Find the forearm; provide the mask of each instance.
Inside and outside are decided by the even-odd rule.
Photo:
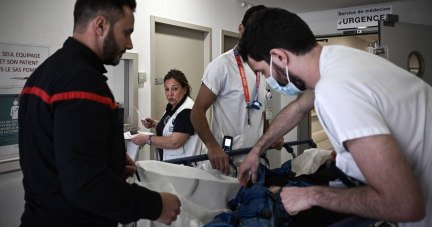
[[[87,211],[112,219],[116,220],[124,224],[142,219],[149,219],[154,220],[158,218],[162,209],[162,202],[159,193],[147,189],[134,184],[130,184],[126,183],[125,179],[119,177],[107,170],[99,173],[102,175],[93,175],[87,176],[85,172],[75,176],[66,176],[63,174],[60,175],[63,179],[68,178],[71,180],[62,181],[62,186],[70,188],[64,191],[66,198],[73,204]]]
[[[156,147],[162,149],[176,149],[181,147],[184,143],[183,141],[177,140],[171,136],[167,137],[169,136],[164,137],[162,136],[153,136],[151,139],[151,144]]]
[[[265,133],[261,138],[255,146],[259,148],[259,152],[261,153],[270,146],[276,141],[282,137],[294,128],[303,118],[306,114],[300,111],[296,102],[293,102],[287,106],[283,109],[281,111],[276,117]]]
[[[215,139],[211,131],[205,115],[205,111],[198,109],[192,109],[191,116],[191,121],[196,132],[203,142],[207,147],[212,147],[219,146],[218,142]]]
[[[314,187],[310,187],[309,203],[314,206],[318,206],[338,212],[356,214],[363,217],[374,219],[398,222],[407,221],[402,219],[405,215],[406,211],[401,204],[395,204],[391,202],[395,198],[386,198],[373,188],[370,186],[364,186],[355,188],[345,189],[317,186],[316,186]]]
[[[62,188],[62,192],[68,201],[77,206],[92,213],[125,223],[135,221],[141,218],[157,219],[163,206],[159,194],[136,185],[131,185],[126,182],[123,170],[126,163],[124,149],[116,149],[114,145],[124,146],[122,137],[110,137],[109,116],[103,106],[87,101],[81,102],[78,109],[72,102],[60,105],[56,108],[54,126],[54,147],[59,180]],[[93,126],[100,129],[102,133],[92,133]],[[71,130],[65,132],[65,128]]]

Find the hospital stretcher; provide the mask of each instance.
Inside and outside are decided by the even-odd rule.
[[[333,224],[328,227],[340,227],[344,226],[359,227],[366,227],[378,222],[378,220],[367,219],[362,217],[356,216],[351,217]],[[192,167],[194,162],[195,163],[208,160],[208,155],[200,155],[182,158],[174,159],[163,161],[167,163],[178,164]],[[348,187],[353,187],[358,186],[352,182],[350,178],[345,175],[341,170],[336,167],[334,161],[327,160],[326,164],[327,168],[331,169],[336,176]],[[312,139],[308,139],[310,140],[305,140],[286,142],[282,145],[293,157],[293,159],[296,158],[293,147],[292,146],[304,144],[308,144],[312,148],[317,148],[317,146]],[[229,158],[231,167],[236,169],[232,162],[232,157],[249,153],[252,148],[245,148],[241,149],[229,151],[225,151]],[[266,166],[270,164],[266,156],[265,151],[260,157],[264,161]]]
[[[188,166],[194,166],[191,164],[196,163],[208,160],[208,156],[205,154],[203,155],[199,155],[176,159],[166,160],[164,162],[176,164],[182,164]],[[313,148],[317,148],[317,145],[313,142],[312,138],[308,140],[303,140],[287,142],[284,143],[283,146],[287,151],[289,153],[292,155],[293,159],[297,156],[296,155],[292,146],[304,144],[309,144],[309,146]],[[230,165],[232,169],[234,169],[235,173],[234,173],[233,177],[236,177],[237,168],[233,163],[233,157],[239,155],[248,154],[252,148],[245,148],[236,150],[229,151],[225,151],[228,156],[230,160]],[[269,167],[269,161],[266,156],[266,155],[265,151],[260,157],[262,161],[263,161],[265,166]]]

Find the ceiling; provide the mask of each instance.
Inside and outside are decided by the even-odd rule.
[[[320,11],[345,8],[360,6],[376,4],[384,4],[390,2],[394,2],[398,0],[236,0],[242,3],[257,5],[262,4],[268,7],[278,7],[286,9],[294,13],[302,13]],[[409,1],[418,1],[416,0],[406,0]]]

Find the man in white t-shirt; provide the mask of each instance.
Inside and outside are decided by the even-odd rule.
[[[314,36],[305,22],[296,15],[282,9],[266,9],[256,13],[247,25],[239,44],[239,53],[258,71],[264,74],[269,85],[283,94],[292,95],[305,91],[303,96],[286,107],[279,113],[270,127],[240,166],[239,179],[242,185],[246,185],[251,170],[252,181],[256,183],[256,177],[259,155],[267,146],[296,126],[315,106],[319,119],[337,152],[336,165],[346,174],[363,182],[366,186],[344,189],[316,186],[303,188],[289,187],[283,189],[281,196],[285,208],[292,216],[315,205],[339,212],[353,213],[364,217],[395,222],[400,222],[399,226],[429,226],[432,222],[432,145],[432,88],[422,80],[403,69],[384,59],[366,52],[342,46],[329,46],[323,47],[317,44]]]
[[[250,67],[239,55],[235,47],[223,54],[209,64],[205,70],[200,89],[194,106],[191,113],[191,121],[197,133],[205,144],[208,149],[207,154],[213,168],[220,170],[228,175],[230,172],[228,156],[221,148],[225,136],[233,137],[232,150],[244,148],[253,147],[268,127],[268,122],[265,118],[266,103],[265,96],[266,83],[262,75],[257,76],[255,72]],[[260,5],[248,9],[239,27],[239,35],[243,33],[244,27],[251,14],[267,7]],[[205,113],[212,104],[213,106],[211,129],[209,127]],[[283,138],[278,139],[271,147],[280,150],[283,145]],[[243,160],[235,157],[234,162],[239,162]]]

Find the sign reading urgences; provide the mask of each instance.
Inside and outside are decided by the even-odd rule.
[[[378,27],[378,21],[386,19],[386,14],[392,14],[392,6],[383,6],[363,8],[350,8],[352,9],[339,10],[338,13],[337,29],[339,30],[352,29],[372,27]]]

